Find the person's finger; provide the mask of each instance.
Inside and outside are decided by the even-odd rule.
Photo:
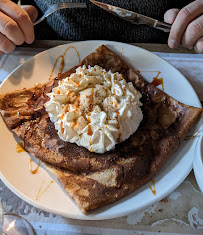
[[[203,54],[203,37],[201,37],[196,43],[194,47],[194,50],[198,53]]]
[[[14,51],[15,50],[15,46],[14,43],[11,42],[6,36],[1,33],[0,34],[0,51],[6,53],[10,53]]]
[[[24,40],[25,38],[23,33],[14,20],[10,18],[6,15],[1,12],[0,13],[0,32],[3,34],[16,45],[20,45],[24,43]]]
[[[14,3],[9,0],[1,0],[0,3],[0,10],[11,17],[18,25],[24,34],[25,38],[25,42],[30,44],[31,43],[34,41],[34,26],[27,12],[21,8],[21,7]]]
[[[170,34],[168,40],[168,44],[170,48],[176,48],[180,43],[184,32],[185,32],[187,25],[202,14],[203,2],[202,0],[197,0],[193,2],[181,9],[176,18],[171,28]]]
[[[25,10],[28,14],[33,24],[34,23],[35,23],[38,16],[38,12],[36,8],[34,6],[28,5],[21,5],[21,8]]]
[[[187,48],[193,48],[195,44],[203,35],[203,15],[201,15],[201,16],[197,18],[189,24],[183,36],[182,41],[182,45]]]
[[[179,13],[180,9],[169,9],[169,10],[165,12],[164,16],[164,20],[166,23],[173,24],[178,13]]]

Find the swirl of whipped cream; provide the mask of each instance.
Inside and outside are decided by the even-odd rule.
[[[93,67],[89,66],[77,67],[76,72],[59,82],[58,86],[52,89],[52,92],[47,94],[50,98],[50,100],[44,104],[51,120],[54,124],[60,138],[71,143],[75,143],[79,146],[83,146],[92,152],[101,153],[114,149],[116,144],[129,138],[137,129],[143,118],[143,115],[140,106],[142,105],[140,101],[141,95],[139,91],[138,92],[130,81],[128,84],[121,74],[108,71],[96,65]]]

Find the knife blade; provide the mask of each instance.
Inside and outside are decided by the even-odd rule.
[[[171,26],[170,24],[165,23],[144,15],[131,11],[115,6],[93,0],[90,0],[90,3],[91,2],[97,6],[119,17],[134,24],[140,25],[141,24],[147,25],[155,28],[158,29],[162,30],[166,32],[170,32]]]

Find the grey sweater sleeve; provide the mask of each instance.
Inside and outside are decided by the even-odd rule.
[[[36,39],[52,39],[71,40],[75,41],[82,40],[107,40],[127,42],[140,42],[163,43],[167,43],[168,34],[159,30],[142,25],[134,25],[108,13],[90,3],[89,0],[65,0],[71,2],[86,2],[87,6],[87,9],[70,9],[58,11],[50,16],[43,22],[35,27],[35,31]],[[163,21],[164,12],[171,8],[181,8],[191,2],[187,0],[101,0],[101,1],[137,12],[157,19]],[[23,4],[36,6],[39,12],[39,17],[43,14],[49,5],[58,2],[62,2],[62,0],[21,0],[22,5]]]
[[[171,0],[171,3],[170,8],[179,8],[180,9],[192,2],[194,1],[190,0]]]

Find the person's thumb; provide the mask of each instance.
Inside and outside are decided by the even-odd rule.
[[[36,20],[38,16],[38,12],[36,8],[34,6],[28,5],[21,5],[21,8],[25,10],[28,14],[33,24],[34,23],[35,23]]]
[[[169,9],[169,10],[165,12],[164,16],[164,20],[166,23],[173,24],[175,20],[177,15],[179,14],[177,13],[181,10],[177,9]]]

